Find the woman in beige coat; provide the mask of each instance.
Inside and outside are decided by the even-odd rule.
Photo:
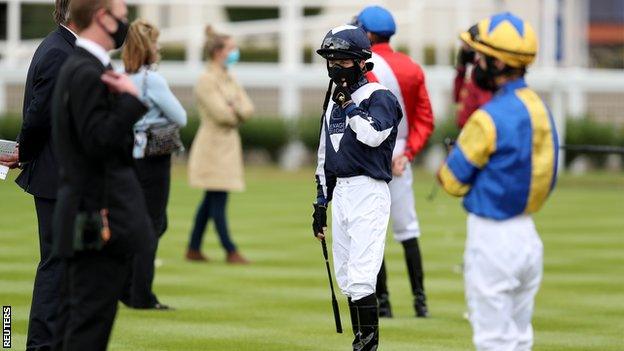
[[[205,195],[198,208],[193,229],[191,235],[186,258],[193,261],[207,261],[207,257],[201,253],[201,243],[208,221],[213,219],[222,245],[227,254],[226,259],[227,263],[250,263],[237,250],[235,245],[230,238],[226,215],[227,196],[230,191],[244,191],[244,175],[241,142],[238,127],[253,115],[253,104],[243,89],[230,74],[229,67],[238,61],[239,52],[233,39],[229,36],[215,33],[209,25],[206,30],[206,53],[209,60],[206,70],[200,78],[195,90],[201,124],[190,151],[189,170],[190,186],[205,190]]]

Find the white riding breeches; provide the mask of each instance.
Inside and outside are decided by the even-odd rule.
[[[334,265],[337,282],[342,292],[354,301],[361,299],[375,292],[377,275],[382,264],[386,235],[390,212],[390,193],[386,182],[378,180],[365,176],[357,176],[348,178],[338,178],[333,194],[332,207],[332,242]]]
[[[468,305],[470,320],[473,330],[473,341],[478,351],[530,351],[533,343],[533,331],[531,323],[535,297],[541,281],[543,268],[543,246],[530,215],[521,215],[507,220],[497,221],[469,214],[467,222],[467,239],[464,257],[465,267],[464,271],[466,300]]]
[[[411,165],[407,163],[404,173],[400,176],[394,176],[392,181],[389,183],[389,187],[391,195],[391,214],[394,239],[398,242],[406,241],[406,240],[420,237],[420,229],[416,211],[412,185],[413,181],[413,177]]]

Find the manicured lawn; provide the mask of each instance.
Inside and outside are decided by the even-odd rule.
[[[311,204],[315,194],[312,170],[288,173],[269,168],[248,169],[248,190],[232,196],[229,210],[233,235],[243,254],[254,260],[251,266],[229,266],[224,263],[224,256],[211,227],[204,244],[204,251],[213,260],[206,264],[189,263],[182,259],[200,192],[187,186],[184,166],[175,168],[169,212],[170,228],[161,241],[155,287],[160,300],[175,307],[171,312],[134,311],[121,306],[110,343],[110,350],[348,350],[351,338],[346,298],[339,297],[345,334],[335,334],[324,264],[319,243],[312,238],[310,226]],[[624,350],[624,176],[620,174],[593,174],[581,177],[563,176],[551,199],[535,219],[545,246],[545,274],[534,317],[536,350]],[[465,238],[465,215],[458,200],[439,193],[434,203],[424,200],[432,185],[431,175],[417,172],[415,191],[423,236],[421,240],[426,272],[426,284],[432,318],[425,320],[414,318],[401,246],[389,241],[387,247],[388,282],[396,318],[381,321],[381,350],[468,350],[472,348],[470,325],[461,317],[465,309],[462,277],[459,271]],[[32,199],[18,189],[11,179],[0,183],[0,304],[13,306],[13,349],[24,349],[33,278],[38,258],[36,223]]]

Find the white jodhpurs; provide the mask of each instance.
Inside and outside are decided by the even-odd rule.
[[[338,285],[343,293],[354,301],[358,300],[375,292],[376,280],[383,258],[386,233],[389,219],[390,207],[390,195],[388,187],[384,181],[376,180],[366,176],[357,176],[348,178],[339,178],[333,193],[332,208],[332,242],[334,265]]]
[[[391,212],[392,226],[394,238],[397,242],[402,242],[411,239],[420,237],[420,229],[416,211],[412,185],[413,181],[413,177],[411,165],[407,163],[404,173],[400,176],[394,176],[392,181],[389,183],[389,187],[391,196]]]
[[[467,222],[467,239],[464,257],[465,267],[464,273],[466,298],[469,310],[470,321],[473,329],[473,341],[478,351],[530,351],[533,343],[533,331],[531,323],[535,297],[541,281],[543,268],[543,246],[530,215],[522,215],[503,221],[492,220],[469,214]]]

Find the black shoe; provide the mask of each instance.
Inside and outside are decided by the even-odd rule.
[[[174,308],[173,308],[168,305],[162,304],[158,302],[155,303],[150,305],[144,306],[146,305],[140,306],[136,306],[126,305],[130,308],[140,310],[174,310]]]
[[[416,317],[421,318],[425,318],[429,317],[429,315],[424,295],[423,295],[416,297],[414,301],[414,308],[416,313]]]
[[[377,299],[374,293],[354,302],[349,299],[349,304],[351,316],[353,331],[355,337],[352,344],[353,351],[376,351],[378,348],[379,339],[378,318],[378,312]]]
[[[121,301],[125,306],[129,308],[133,308],[131,303],[130,299],[126,297],[123,297],[120,299],[120,303]]]
[[[378,296],[379,312],[379,317],[382,318],[392,318],[393,316],[391,306],[389,299],[389,296],[386,294],[382,294]]]
[[[160,310],[175,310],[171,306],[159,303],[157,303],[155,304],[149,308],[147,309]]]

